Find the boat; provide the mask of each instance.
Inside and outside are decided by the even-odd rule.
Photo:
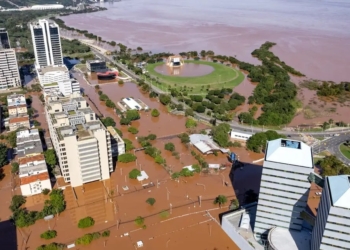
[[[99,80],[108,80],[115,79],[117,76],[117,72],[107,71],[105,72],[102,73],[102,72],[96,74]]]

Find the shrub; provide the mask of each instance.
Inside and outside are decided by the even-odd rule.
[[[14,195],[12,198],[11,204],[9,208],[13,212],[17,211],[26,201],[26,198],[24,196],[20,195]]]
[[[160,155],[158,155],[154,158],[156,163],[161,164],[165,163],[165,159]]]
[[[121,78],[119,81],[118,79],[118,84],[122,85],[123,83],[124,85],[124,82]]]
[[[157,109],[153,109],[151,112],[151,114],[153,117],[157,117],[161,114],[160,113]]]
[[[50,193],[50,190],[46,188],[42,190],[42,194],[47,195]]]
[[[102,236],[103,237],[109,237],[109,236],[111,233],[111,231],[107,230],[105,231],[103,231]]]
[[[169,95],[161,94],[159,97],[160,102],[164,105],[166,105],[170,103],[171,99],[171,97]]]
[[[129,178],[132,179],[137,179],[138,176],[141,176],[141,172],[137,169],[134,169],[130,171],[129,174]]]
[[[97,90],[101,88],[100,87],[99,85],[95,85],[95,89]]]
[[[139,132],[137,128],[133,127],[129,127],[128,129],[128,133],[129,132],[133,134],[137,134]]]
[[[129,151],[135,148],[132,143],[133,142],[128,139],[123,139],[125,144],[125,150],[128,151]]]
[[[189,108],[185,110],[185,116],[194,116],[194,111],[190,108]]]
[[[120,137],[123,137],[123,135],[122,131],[117,128],[114,128],[116,132],[117,132]]]
[[[39,236],[43,239],[51,239],[56,237],[57,236],[57,232],[54,230],[50,230],[46,231]]]
[[[172,152],[175,150],[175,147],[173,143],[169,142],[170,143],[166,143],[164,147],[164,149],[169,151]]]
[[[75,243],[78,245],[89,245],[93,240],[93,234],[85,234],[85,235],[77,239]]]
[[[149,198],[146,200],[146,204],[147,203],[152,206],[155,204],[156,200],[153,198]]]
[[[99,97],[100,102],[101,101],[105,101],[109,99],[109,97],[107,95],[103,94],[102,93]]]
[[[131,120],[127,118],[123,117],[120,119],[120,125],[129,125],[131,122]]]
[[[101,119],[101,121],[104,125],[104,126],[108,127],[109,126],[113,126],[113,128],[116,124],[113,118],[109,117],[105,117],[107,118]]]
[[[37,248],[37,250],[63,250],[66,246],[66,245],[58,243],[52,242],[54,243],[51,243],[47,245],[42,245]]]
[[[162,219],[164,219],[168,217],[169,217],[169,212],[166,210],[164,210],[159,213],[159,214]]]
[[[94,232],[93,234],[92,232],[93,240],[98,239],[102,236],[101,235],[99,232]]]
[[[102,95],[103,93],[100,89],[98,92],[98,95]]]
[[[148,140],[154,140],[158,137],[154,134],[149,134],[147,137]]]
[[[128,153],[124,153],[126,154],[122,154],[118,156],[118,162],[127,163],[135,161],[137,158],[134,154]]]
[[[130,120],[131,121],[137,120],[140,119],[140,115],[137,110],[128,110],[126,113],[126,118]]]
[[[185,123],[186,128],[193,128],[197,126],[197,122],[193,119],[192,118],[188,118],[186,121],[186,125]]]
[[[140,216],[138,216],[137,218],[136,216],[135,223],[136,225],[141,226],[144,224],[144,218]]]
[[[10,165],[12,165],[11,172],[13,173],[17,173],[19,169],[19,164],[16,162],[14,162]]]
[[[84,218],[80,220],[79,219],[78,228],[86,228],[94,225],[95,223],[94,219],[91,217],[86,217]]]
[[[186,133],[181,133],[183,134],[179,135],[179,137],[181,141],[181,142],[185,144],[190,142],[190,139],[188,134]]]
[[[107,230],[102,233],[102,237],[109,237],[110,236],[110,232],[111,231]]]

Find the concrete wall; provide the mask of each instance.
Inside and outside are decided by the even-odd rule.
[[[221,227],[225,232],[235,243],[240,249],[249,250],[255,250],[249,243],[249,242],[244,239],[236,230],[230,223],[227,218],[228,217],[223,216],[222,221]]]

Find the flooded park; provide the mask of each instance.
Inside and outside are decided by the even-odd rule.
[[[173,76],[174,74],[175,76],[190,77],[203,76],[212,73],[214,70],[214,68],[208,65],[200,64],[189,63],[185,63],[184,65],[177,67],[170,67],[165,64],[160,65],[155,67],[155,71],[163,75]]]

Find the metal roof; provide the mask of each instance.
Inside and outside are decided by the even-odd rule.
[[[350,207],[350,176],[348,175],[339,175],[337,176],[331,176],[327,177],[328,181],[329,190],[331,195],[332,202],[334,207],[340,207],[349,209]]]
[[[266,150],[265,161],[269,161],[274,162],[304,167],[313,168],[313,163],[312,152],[311,147],[301,141],[297,141],[288,139],[280,139],[269,141]]]

